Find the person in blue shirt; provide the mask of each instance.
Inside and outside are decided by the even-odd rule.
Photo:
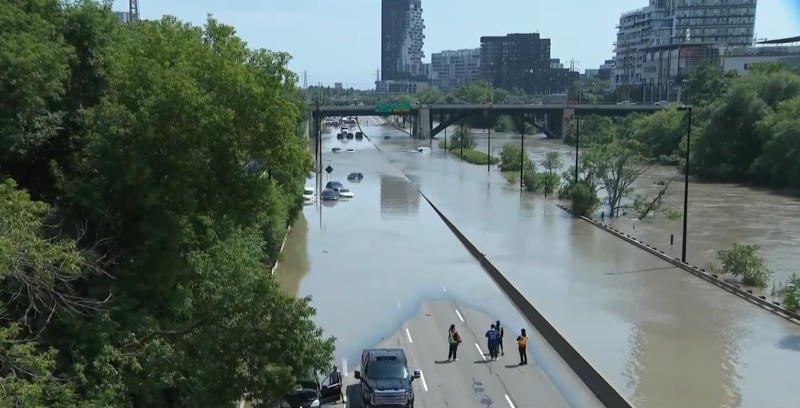
[[[492,360],[496,360],[498,357],[498,351],[500,335],[496,328],[494,324],[492,324],[490,330],[486,334],[488,341],[488,345],[490,356]]]

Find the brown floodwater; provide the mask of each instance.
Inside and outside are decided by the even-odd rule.
[[[351,171],[362,171],[366,177],[362,183],[350,185],[357,198],[347,202],[309,206],[290,234],[277,276],[288,292],[302,296],[311,295],[318,312],[316,319],[337,341],[337,359],[355,360],[361,347],[371,346],[396,330],[396,325],[414,315],[415,307],[423,300],[450,296],[494,316],[517,315],[485,274],[415,191],[419,187],[539,308],[603,374],[638,407],[800,407],[800,393],[796,392],[800,362],[800,328],[713,286],[563,212],[541,196],[523,193],[498,172],[464,162],[435,148],[430,154],[410,153],[417,145],[428,145],[387,127],[369,127],[364,129],[381,151],[374,150],[370,142],[346,142],[356,153],[330,154],[330,146],[343,144],[326,134],[324,141],[324,162],[335,168],[333,178],[342,179]],[[761,232],[765,256],[770,256],[767,243],[797,238],[795,220],[773,219],[761,227],[779,232]],[[708,187],[706,196],[710,204],[723,191],[733,195],[717,203],[739,202],[742,195],[754,200],[765,192],[737,193],[741,187]],[[542,157],[546,150],[567,151],[564,145],[531,137],[525,141],[533,157]],[[709,232],[742,222],[696,218]],[[663,236],[673,221],[652,220],[652,236]],[[518,136],[493,136],[493,151],[499,151],[504,141],[519,143]],[[790,199],[776,195],[772,200],[761,197],[762,211]],[[691,241],[696,254],[702,253],[699,232],[692,232]],[[729,210],[707,208],[707,218]],[[740,236],[754,236],[741,226]]]

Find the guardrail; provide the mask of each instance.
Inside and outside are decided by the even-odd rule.
[[[530,300],[525,297],[503,273],[490,262],[487,258],[433,203],[423,192],[418,189],[419,193],[428,203],[467,249],[480,263],[494,281],[509,298],[515,306],[546,340],[591,391],[606,407],[621,408],[632,408],[632,406],[568,341],[536,308]]]
[[[581,216],[580,219],[589,223],[645,251],[708,282],[748,301],[770,312],[795,324],[800,325],[800,314],[794,311],[784,307],[778,302],[771,302],[764,296],[758,296],[739,285],[730,283],[718,278],[718,275],[708,273],[703,269],[693,265],[683,262],[677,258],[671,257],[661,250],[631,235],[625,233],[591,218]],[[572,214],[571,209],[560,204],[555,204],[560,208],[568,213]]]

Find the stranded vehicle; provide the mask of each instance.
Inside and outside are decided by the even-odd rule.
[[[362,351],[361,365],[363,372],[355,371],[355,378],[360,380],[363,404],[365,408],[375,407],[394,408],[414,408],[414,391],[412,386],[413,380],[420,377],[421,373],[417,370],[410,374],[407,367],[407,359],[403,349],[371,349]]]

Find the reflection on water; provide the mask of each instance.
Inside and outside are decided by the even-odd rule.
[[[384,217],[392,217],[403,216],[414,213],[418,211],[420,198],[418,193],[414,187],[405,178],[387,174],[381,174],[380,179],[380,199],[381,215]]]
[[[303,278],[309,271],[309,263],[307,247],[308,223],[302,211],[298,216],[287,238],[275,276],[282,289],[290,295],[297,296],[300,283]]]

